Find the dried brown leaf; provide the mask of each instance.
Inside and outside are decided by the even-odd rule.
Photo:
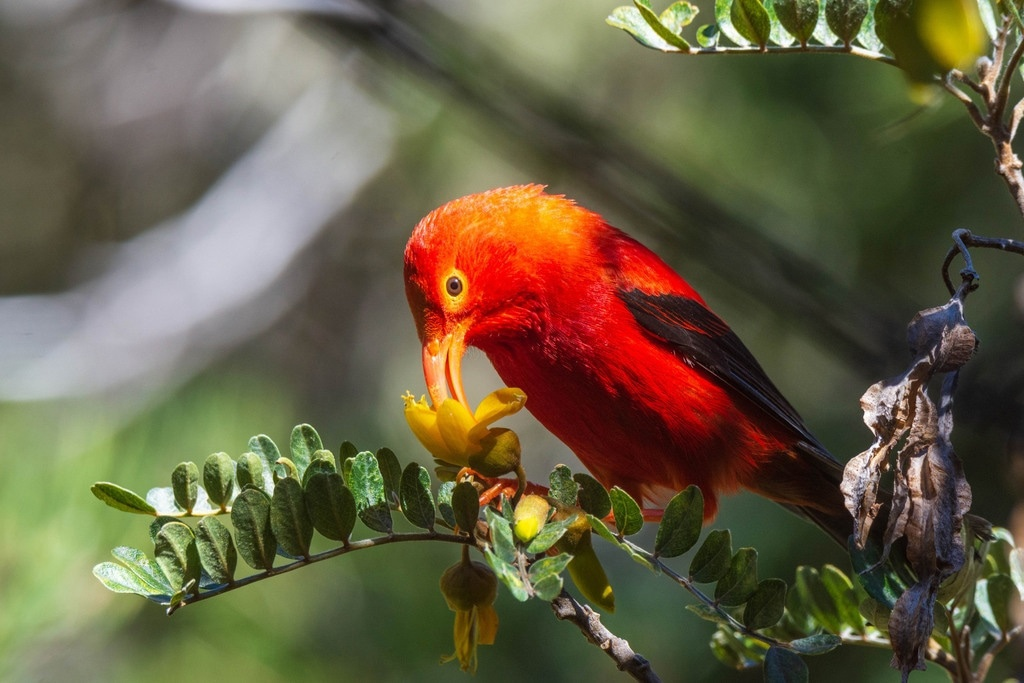
[[[888,626],[894,651],[893,666],[901,670],[905,681],[911,670],[924,668],[924,655],[933,623],[933,606],[939,584],[963,566],[965,555],[961,526],[971,503],[971,493],[949,439],[953,427],[952,406],[958,368],[972,356],[977,345],[973,331],[964,322],[962,300],[955,296],[946,305],[920,312],[908,326],[908,340],[915,357],[904,374],[873,385],[861,399],[865,422],[876,437],[871,447],[847,463],[842,489],[846,504],[854,518],[855,541],[860,548],[878,535],[871,533],[886,501],[890,503],[887,525],[881,537],[883,563],[895,543],[905,543],[905,556],[918,581],[897,600]],[[926,393],[932,377],[940,373],[949,373],[942,384],[939,407]],[[891,470],[894,479],[891,497],[881,489],[881,478]]]

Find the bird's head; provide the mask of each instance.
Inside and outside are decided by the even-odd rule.
[[[539,338],[559,307],[579,296],[579,288],[572,285],[573,262],[583,260],[589,241],[580,237],[602,221],[599,217],[563,197],[546,194],[542,185],[525,185],[498,189],[457,199],[433,211],[416,226],[405,250],[405,279],[407,296],[423,348],[423,365],[428,391],[435,407],[450,395],[469,407],[461,381],[461,359],[468,344],[487,350]]]

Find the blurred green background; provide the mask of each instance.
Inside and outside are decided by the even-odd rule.
[[[951,97],[919,109],[898,70],[849,57],[679,57],[647,50],[602,22],[616,2],[264,1],[0,0],[0,438],[4,451],[0,501],[0,681],[466,681],[456,664],[436,664],[451,648],[452,619],[436,586],[441,571],[458,557],[452,547],[391,546],[326,562],[166,616],[155,604],[105,591],[90,573],[115,544],[149,548],[145,520],[107,509],[88,493],[94,480],[111,480],[140,491],[164,483],[175,464],[223,450],[236,457],[256,432],[285,443],[293,424],[310,421],[333,448],[347,439],[368,450],[390,445],[404,462],[429,459],[405,428],[399,396],[422,388],[418,345],[404,298],[400,267],[404,243],[418,218],[447,199],[501,185],[535,181],[572,196],[652,246],[683,273],[740,334],[825,443],[845,460],[871,443],[857,403],[868,384],[901,371],[908,358],[902,331],[914,312],[946,301],[938,271],[953,228],[1017,237],[1021,220],[993,168],[991,149]],[[975,512],[1009,526],[1024,474],[1021,419],[1024,282],[1013,256],[978,253],[983,288],[969,299],[967,315],[983,344],[961,376],[955,441],[974,489]],[[734,673],[715,662],[706,644],[713,627],[685,611],[687,595],[618,554],[604,552],[620,610],[604,619],[669,681],[760,681],[760,671]],[[481,650],[480,680],[613,680],[611,662],[541,603],[518,604],[502,592],[498,644]],[[758,546],[761,575],[791,579],[797,564],[846,563],[827,539],[772,504],[741,494],[725,501],[715,525],[731,528],[737,544]],[[810,660],[813,681],[896,680],[886,651],[844,648]],[[524,414],[516,418],[531,479],[543,480],[556,462],[579,463]],[[467,390],[477,399],[499,384],[482,355],[467,359]],[[1011,652],[990,679],[1005,678],[1022,659]],[[930,670],[911,680],[944,680]]]

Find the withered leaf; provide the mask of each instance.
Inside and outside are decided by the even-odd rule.
[[[939,584],[962,566],[965,558],[961,525],[971,503],[971,492],[951,443],[953,397],[959,367],[969,360],[977,345],[974,334],[964,321],[962,299],[955,296],[946,305],[920,312],[908,326],[908,340],[915,357],[904,374],[872,385],[861,399],[865,422],[875,436],[874,444],[847,464],[842,487],[846,505],[854,518],[854,538],[857,548],[882,544],[881,558],[873,569],[884,566],[895,543],[904,543],[906,560],[918,581],[898,598],[888,625],[894,653],[893,666],[901,671],[905,682],[911,670],[924,668],[924,654],[933,624],[933,606]],[[933,376],[948,372],[942,383],[938,407],[927,394]],[[891,494],[881,488],[882,477],[891,471],[894,485]],[[886,518],[884,531],[874,522]],[[902,569],[889,562],[893,572]]]

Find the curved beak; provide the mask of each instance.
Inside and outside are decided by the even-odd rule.
[[[449,393],[472,413],[465,396],[461,375],[461,361],[465,351],[465,328],[458,324],[453,331],[443,337],[427,339],[422,349],[422,360],[427,389],[434,407],[439,407],[443,401],[449,397]]]

